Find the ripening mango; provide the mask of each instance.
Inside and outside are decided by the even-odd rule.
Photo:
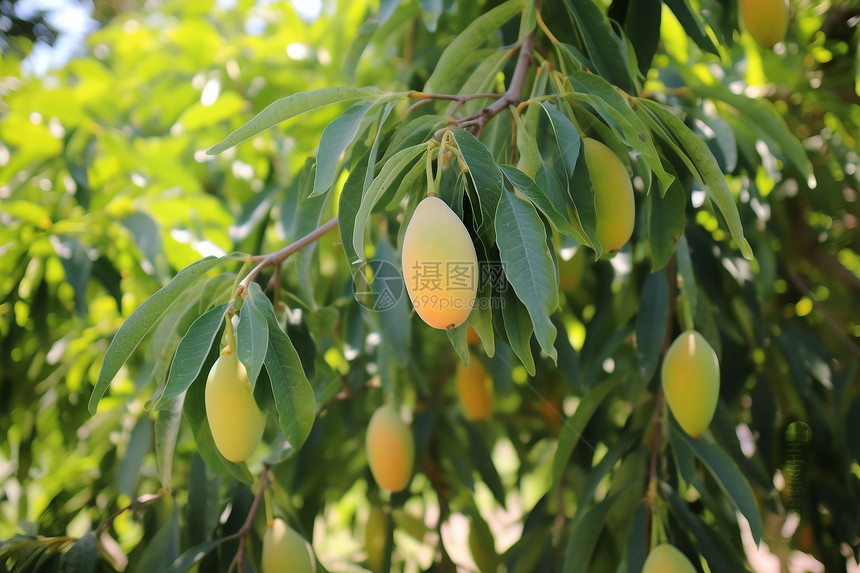
[[[763,49],[770,49],[784,39],[788,28],[789,8],[787,0],[741,0],[741,10],[746,30]]]
[[[662,383],[667,404],[682,428],[691,436],[697,437],[709,426],[715,411],[719,394],[720,380],[719,363],[715,352],[703,336],[694,330],[688,330],[679,335],[667,350],[662,367]]]
[[[494,388],[493,381],[481,361],[472,353],[468,367],[460,362],[457,369],[456,378],[457,391],[462,410],[467,419],[477,420],[489,417],[492,412],[494,399]]]
[[[262,561],[262,573],[282,573],[288,571],[292,573],[314,573],[316,567],[315,560],[312,556],[312,551],[303,537],[289,526],[281,518],[275,518],[267,528],[263,538]]]
[[[390,526],[388,517],[380,505],[372,505],[370,509],[369,515],[365,531],[365,550],[367,554],[367,562],[368,568],[375,572],[380,573],[382,572],[389,529]]]
[[[411,478],[414,460],[414,441],[410,428],[401,418],[395,407],[389,403],[378,408],[371,417],[366,434],[366,449],[370,468],[376,482],[382,487],[394,492],[401,491],[408,485]]]
[[[696,570],[686,556],[673,546],[668,544],[661,544],[654,548],[649,554],[644,564],[642,573],[696,573]]]
[[[255,402],[245,367],[238,359],[237,355],[228,348],[224,349],[210,370],[205,389],[205,405],[210,429],[216,445],[223,456],[233,462],[244,462],[254,451],[260,442],[266,422],[265,417]]]
[[[427,197],[419,203],[408,225],[404,236],[402,250],[402,268],[408,294],[419,316],[430,326],[440,329],[449,329],[457,327],[467,319],[475,303],[478,281],[478,266],[477,255],[469,233],[463,223],[444,201],[436,197]]]
[[[611,149],[599,141],[589,138],[583,138],[585,159],[594,189],[595,210],[597,219],[596,232],[604,253],[615,253],[631,238],[635,217],[635,203],[632,185],[624,165]]]

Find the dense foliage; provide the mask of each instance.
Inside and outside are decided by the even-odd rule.
[[[165,0],[113,15],[87,39],[87,54],[41,77],[21,72],[30,39],[10,36],[0,70],[0,433],[0,564],[12,571],[222,571],[262,567],[264,537],[310,541],[319,571],[640,571],[651,548],[669,542],[700,571],[796,571],[856,571],[860,553],[860,255],[857,132],[860,121],[860,7],[856,2],[792,0],[787,37],[767,50],[746,33],[738,0],[400,0],[324,2],[320,16],[303,20],[288,3]],[[481,264],[476,301],[467,323],[445,332],[429,327],[413,309],[401,275],[401,246],[414,211],[430,191],[444,201],[464,224]],[[262,443],[246,461],[228,462],[213,437],[205,398],[206,377],[224,347],[236,352],[266,422]],[[664,401],[663,357],[673,339],[694,328],[719,361],[719,400],[702,436],[688,436]],[[411,482],[396,494],[379,486],[365,439],[371,416],[385,403],[394,446],[414,447]],[[476,360],[493,382],[491,416],[466,411],[456,372]],[[632,181],[632,235],[615,254],[604,232],[624,216],[623,200],[601,201],[601,181]],[[598,140],[619,158],[619,168],[585,158]],[[311,234],[311,240],[274,258],[262,257]]]

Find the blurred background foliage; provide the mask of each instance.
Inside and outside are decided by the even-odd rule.
[[[58,68],[27,67],[27,58],[58,32],[44,11],[22,20],[4,1],[0,67],[0,435],[0,537],[48,535],[61,549],[96,529],[105,568],[154,571],[189,547],[238,530],[254,495],[247,486],[204,465],[190,433],[183,428],[172,464],[172,496],[148,501],[149,510],[124,512],[99,530],[114,512],[163,487],[154,444],[158,428],[149,406],[160,358],[141,351],[120,375],[92,418],[85,407],[108,344],[125,317],[173,276],[205,254],[270,252],[298,237],[306,223],[295,219],[302,173],[325,127],[343,108],[329,107],[301,117],[213,158],[204,151],[280,96],[330,85],[373,85],[390,90],[421,89],[447,43],[496,2],[325,0],[318,14],[299,15],[290,2],[156,0],[147,2],[97,2],[83,52]],[[767,550],[745,546],[731,505],[715,516],[693,499],[687,507],[673,491],[663,493],[677,515],[675,536],[704,522],[745,555],[754,571],[773,571],[772,558],[799,560],[814,571],[839,571],[860,552],[856,515],[860,514],[860,388],[856,371],[860,333],[860,254],[857,139],[860,116],[857,2],[795,0],[787,42],[764,52],[739,30],[735,0],[698,0],[708,31],[695,39],[666,4],[659,13],[660,44],[642,84],[644,94],[673,110],[683,109],[727,173],[757,260],[748,263],[719,246],[726,238],[715,216],[698,208],[705,192],[693,186],[685,230],[701,295],[697,322],[722,356],[723,385],[713,438],[745,472],[763,512]],[[578,505],[574,492],[586,488],[592,467],[629,433],[628,416],[642,426],[654,407],[638,376],[630,325],[648,274],[644,239],[611,262],[591,263],[585,251],[558,238],[563,309],[553,317],[561,331],[559,368],[540,358],[533,380],[502,343],[489,365],[499,397],[495,419],[487,424],[464,423],[457,411],[450,381],[458,361],[447,340],[417,325],[412,328],[412,367],[398,375],[397,392],[418,403],[413,430],[431,461],[414,479],[413,495],[393,499],[393,564],[408,571],[427,570],[438,557],[440,534],[449,555],[466,568],[481,560],[473,546],[494,546],[512,571],[550,570],[572,527],[553,521]],[[312,541],[321,563],[330,571],[360,571],[369,500],[380,503],[362,453],[366,419],[381,399],[375,391],[332,404],[298,454],[275,467],[274,501]],[[282,281],[288,304],[311,309],[298,329],[320,353],[315,381],[342,378],[352,390],[393,373],[379,370],[372,320],[354,304],[351,277],[335,232],[314,250],[311,263],[288,260]],[[643,493],[637,485],[646,478],[648,449],[630,442],[624,462],[599,487],[601,496],[622,500],[609,515],[609,532],[593,540],[595,572],[628,566],[619,560]],[[575,447],[558,500],[545,497],[560,428],[587,397],[590,376],[621,388],[580,429],[585,446]],[[782,153],[782,144],[729,100],[722,87],[770,102],[805,148],[814,176],[806,178]],[[812,441],[803,451],[801,485],[788,478],[785,429],[798,419],[809,425]],[[626,1],[598,2],[626,33],[639,26]],[[200,570],[227,569],[236,544],[226,541]],[[384,237],[395,218],[377,218],[376,253],[392,256]],[[516,21],[491,39],[494,48],[516,42]],[[548,23],[566,21],[560,3],[544,2]],[[708,476],[702,494],[715,496],[720,487]],[[337,207],[333,199],[316,209],[331,216]],[[480,570],[494,570],[496,555],[489,555]],[[645,239],[641,220],[635,237]]]

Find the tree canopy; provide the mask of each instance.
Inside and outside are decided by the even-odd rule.
[[[860,122],[860,5],[853,1],[791,0],[785,35],[769,41],[779,14],[743,0],[324,0],[317,15],[300,2],[167,0],[99,6],[100,26],[86,36],[86,53],[40,75],[22,64],[52,20],[42,13],[30,20],[0,4],[0,201],[0,433],[0,563],[9,571],[269,571],[279,551],[305,551],[317,571],[641,571],[657,546],[671,543],[697,572],[859,571],[860,554],[860,254],[857,139]],[[473,289],[463,320],[431,327],[421,304],[454,304],[442,296],[466,280]],[[249,403],[224,390],[218,417],[210,395],[216,359],[236,353],[229,373]],[[221,436],[243,439],[245,407],[260,409],[262,439],[234,459]],[[442,200],[408,250],[404,239],[428,195]],[[408,274],[419,265],[423,287],[448,262],[430,299],[421,299]],[[473,247],[475,274],[462,267]]]

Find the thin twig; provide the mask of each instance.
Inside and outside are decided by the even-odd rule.
[[[154,494],[144,494],[140,496],[128,505],[118,510],[108,517],[95,531],[96,538],[98,537],[110,528],[115,519],[125,512],[131,510],[136,512],[144,506],[164,497],[166,492],[162,491]]]
[[[230,567],[231,571],[235,565],[237,567],[238,573],[242,573],[245,547],[246,540],[252,528],[253,520],[257,511],[266,486],[270,465],[265,462],[260,477],[260,484],[257,493],[244,523],[238,532],[239,542],[239,547]]]
[[[267,255],[261,255],[250,257],[250,260],[258,263],[241,282],[231,298],[231,302],[236,300],[239,296],[249,288],[250,283],[254,280],[261,270],[269,266],[279,265],[284,260],[291,255],[308,245],[318,240],[332,229],[336,227],[338,223],[338,217],[336,216],[331,219],[313,231],[289,245],[279,250]]]

